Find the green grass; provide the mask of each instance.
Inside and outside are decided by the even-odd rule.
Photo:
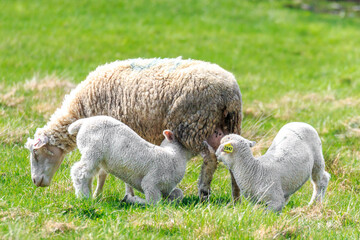
[[[225,0],[216,2],[204,0],[194,1],[81,1],[17,1],[3,0],[0,6],[0,239],[37,239],[41,238],[64,239],[157,239],[161,238],[190,239],[286,238],[293,239],[358,239],[360,235],[360,133],[360,18],[305,11],[298,8],[288,8],[290,1],[239,1]],[[189,163],[186,174],[180,185],[186,197],[179,205],[163,203],[155,207],[130,206],[120,202],[124,192],[124,183],[109,176],[102,199],[84,202],[76,199],[70,178],[70,167],[80,156],[77,151],[67,156],[49,188],[35,188],[31,181],[28,152],[23,146],[27,137],[32,136],[37,127],[42,127],[71,88],[99,65],[118,59],[145,57],[174,57],[179,56],[213,62],[234,73],[242,90],[244,114],[243,135],[259,142],[254,150],[256,155],[264,153],[278,130],[287,122],[296,121],[308,122],[315,127],[321,136],[327,168],[332,176],[324,205],[310,208],[306,206],[312,194],[312,187],[309,182],[293,196],[281,215],[266,212],[244,199],[242,204],[232,205],[229,174],[222,163],[213,178],[211,202],[199,203],[196,184],[202,161],[198,158]],[[329,4],[323,1],[321,7]]]

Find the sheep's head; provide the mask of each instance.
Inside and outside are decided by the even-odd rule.
[[[42,135],[35,139],[28,139],[25,147],[30,150],[31,172],[32,179],[34,184],[38,187],[45,187],[50,185],[52,178],[59,167],[64,158],[65,154],[63,150],[57,147],[49,145],[49,141],[47,136]]]
[[[241,154],[245,152],[251,152],[250,148],[254,146],[256,142],[248,140],[244,138],[239,135],[234,134],[230,134],[222,138],[219,146],[215,153],[218,160],[224,162],[225,165],[229,168],[233,165],[234,161],[239,160],[240,157],[241,159]]]

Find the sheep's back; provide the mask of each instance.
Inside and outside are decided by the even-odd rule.
[[[297,122],[292,122],[294,123],[289,123],[282,127],[278,133],[275,137],[271,145],[266,154],[262,157],[270,160],[266,162],[271,165],[275,163],[282,167],[286,169],[290,167],[295,164],[303,165],[307,164],[312,167],[314,159],[321,158],[322,152],[321,141],[315,129],[311,126],[305,123]]]
[[[212,134],[216,127],[222,127],[228,132],[240,133],[241,121],[241,96],[239,88],[234,76],[217,65],[195,60],[183,60],[179,59],[138,59],[114,62],[99,67],[86,78],[74,91],[71,98],[68,102],[76,115],[80,118],[98,115],[107,115],[115,118],[126,124],[146,140],[155,144],[160,144],[163,139],[162,130],[167,129],[174,131],[175,135],[185,147],[195,152],[201,151],[202,141]]]

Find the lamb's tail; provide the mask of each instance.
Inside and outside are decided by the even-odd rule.
[[[77,133],[84,122],[85,119],[80,119],[76,121],[71,124],[68,128],[68,132],[73,135],[74,134],[76,134]]]

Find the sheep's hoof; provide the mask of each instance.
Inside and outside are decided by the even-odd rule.
[[[210,199],[210,195],[211,191],[209,188],[209,190],[199,189],[199,197],[201,202],[208,201]]]

